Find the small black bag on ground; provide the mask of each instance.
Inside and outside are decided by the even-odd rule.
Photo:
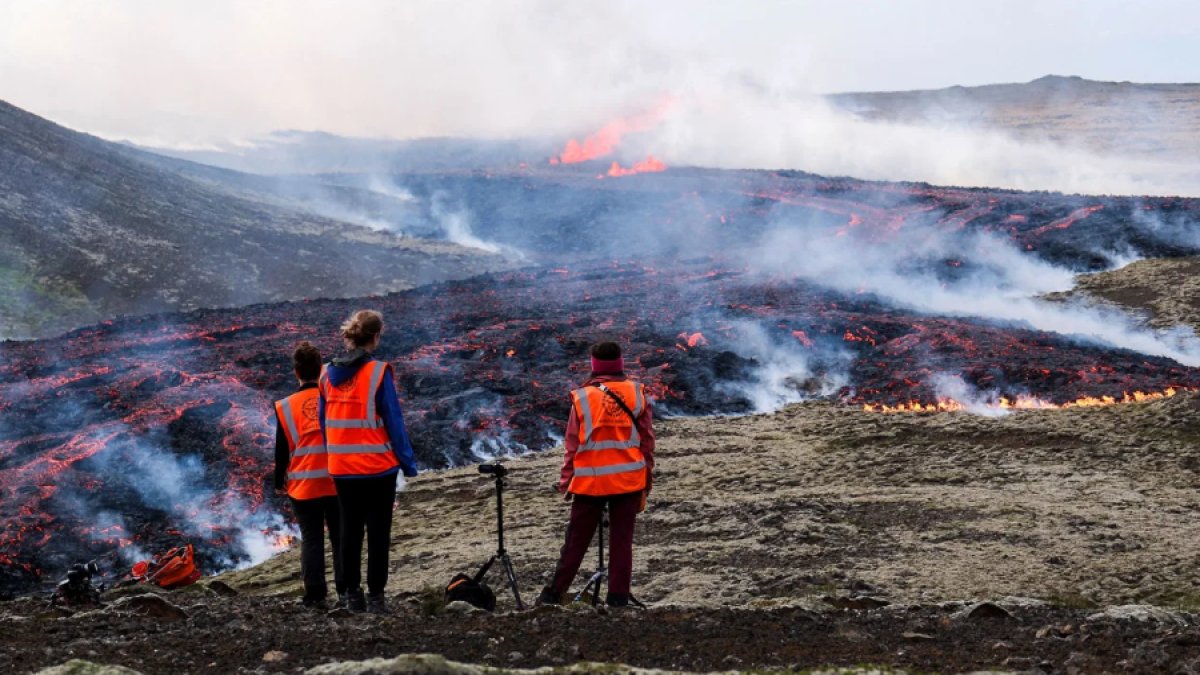
[[[453,578],[446,588],[445,595],[447,603],[461,601],[490,612],[494,611],[496,606],[496,598],[494,593],[487,584],[465,574],[460,573]]]

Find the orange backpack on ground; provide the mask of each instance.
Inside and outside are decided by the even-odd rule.
[[[152,561],[140,561],[133,566],[132,577],[143,583],[153,583],[165,589],[172,589],[189,585],[200,579],[201,573],[195,566],[193,545],[189,544],[183,547],[176,547],[158,556]]]

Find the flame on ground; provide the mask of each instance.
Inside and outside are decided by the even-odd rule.
[[[661,172],[666,170],[666,165],[649,154],[645,160],[637,162],[628,168],[621,167],[618,162],[614,161],[611,165],[606,174],[609,177],[620,177],[644,173]]]
[[[1006,410],[1060,409],[1106,406],[1120,404],[1148,402],[1172,397],[1181,391],[1190,391],[1190,389],[1171,387],[1159,392],[1147,392],[1137,391],[1124,393],[1122,397],[1106,396],[1097,397],[1087,396],[1063,403],[1055,403],[1035,397],[1019,396],[1011,399],[1003,397],[994,403],[982,404],[985,409]],[[863,403],[863,410],[867,412],[888,413],[926,413],[959,411],[978,406],[969,406],[953,399],[945,398],[932,403],[922,403],[918,401],[911,401],[892,406],[884,404],[872,403]]]
[[[568,141],[563,151],[557,156],[550,159],[550,164],[570,164],[593,160],[611,155],[625,134],[650,130],[654,127],[665,115],[674,103],[673,97],[665,97],[649,110],[633,116],[618,118],[609,122],[599,130],[580,141],[573,138]]]

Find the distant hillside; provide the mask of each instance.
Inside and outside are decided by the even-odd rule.
[[[467,276],[502,265],[497,257],[453,244],[398,237],[292,208],[279,193],[256,196],[252,182],[235,189],[231,180],[203,179],[203,169],[182,172],[151,156],[59,126],[0,101],[0,337],[43,336],[119,314],[233,305],[307,297],[363,295],[403,289],[426,282]]]
[[[827,97],[835,104],[868,119],[906,123],[982,127],[1005,131],[1025,141],[1052,141],[1104,153],[1193,162],[1200,156],[1200,84],[1150,84],[1094,81],[1076,77],[1048,76],[1026,83],[968,87],[956,86],[937,90],[843,93]]]
[[[268,174],[369,173],[381,174],[414,171],[429,171],[483,167],[513,167],[528,161],[544,161],[558,151],[559,141],[521,139],[499,140],[456,138],[425,138],[408,140],[345,137],[323,132],[277,131],[244,144],[229,145],[206,150],[175,150],[168,148],[150,148],[155,153],[240,171]]]

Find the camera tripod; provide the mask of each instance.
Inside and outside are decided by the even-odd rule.
[[[479,570],[474,577],[474,581],[478,583],[482,581],[495,562],[500,561],[513,594],[518,610],[524,610],[526,607],[520,596],[517,579],[509,556],[505,548],[504,539],[503,494],[507,470],[502,464],[481,465],[479,469],[480,473],[491,474],[495,483],[497,507],[497,525],[498,547],[497,551]]]
[[[605,564],[604,544],[606,537],[606,531],[609,526],[609,515],[607,502],[603,508],[598,530],[598,565],[596,570],[585,585],[575,597],[575,602],[581,602],[587,593],[591,592],[590,601],[593,606],[598,606],[601,588],[608,576],[608,571]]]

